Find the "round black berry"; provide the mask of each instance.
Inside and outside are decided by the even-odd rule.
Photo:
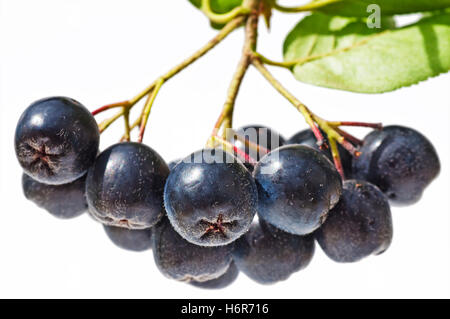
[[[63,219],[69,219],[79,216],[87,211],[87,203],[85,195],[85,185],[86,175],[68,184],[56,185],[52,185],[44,184],[34,180],[29,176],[23,173],[22,178],[22,186],[25,197],[54,216]]]
[[[98,151],[99,143],[99,131],[96,121],[88,110],[78,102],[72,99],[64,97],[54,97],[40,100],[29,106],[22,115],[17,125],[15,135],[15,146],[16,154],[20,164],[26,173],[41,183],[60,185],[69,183],[83,176],[94,161]]]
[[[337,262],[356,262],[367,256],[379,254],[388,249],[392,240],[393,233],[391,213],[388,201],[385,195],[374,185],[365,181],[348,180],[344,182],[344,189],[340,201],[330,213],[327,220],[315,234],[318,242],[326,254],[333,260]]]
[[[226,288],[226,287],[231,285],[237,278],[239,274],[239,271],[234,262],[231,262],[231,263],[226,272],[221,276],[216,279],[209,280],[203,282],[191,281],[190,284],[196,287],[204,289],[221,289]]]
[[[264,126],[258,125],[249,125],[240,128],[236,130],[237,134],[247,139],[251,142],[269,151],[279,147],[285,144],[285,140],[279,133],[274,130]],[[234,141],[234,145],[241,150],[253,158],[258,161],[262,157],[267,153],[263,152],[259,152],[253,148],[247,145],[239,139],[235,138]]]
[[[322,153],[304,145],[293,144],[284,146],[271,152],[259,161],[253,173],[258,187],[258,214],[262,219],[287,232],[298,235],[305,235],[313,232],[324,222],[330,209],[338,202],[342,189],[342,182],[338,172],[330,161]]]
[[[306,267],[310,262],[314,254],[314,238],[312,235],[304,236],[293,235],[282,231],[260,220],[260,224],[255,223],[246,234],[236,241],[233,253],[233,258],[239,270],[246,274],[250,278],[262,284],[269,284],[285,280],[292,274]]]
[[[418,132],[410,128],[398,126],[388,126],[382,130],[374,131],[364,138],[364,144],[361,149],[362,155],[353,162],[354,177],[357,179],[366,180],[378,186],[388,197],[392,204],[401,205],[409,205],[418,201],[421,197],[424,190],[438,175],[440,171],[440,165],[439,158],[435,149],[429,140],[424,136]]]
[[[178,160],[174,160],[168,163],[168,166],[171,171],[181,160],[182,159],[176,159]]]
[[[169,173],[169,168],[162,158],[152,148],[140,143],[127,142],[113,145],[100,154],[93,165],[89,170],[86,183],[86,193],[89,206],[89,211],[94,218],[107,225],[136,229],[143,229],[148,228],[156,224],[164,214],[163,199],[164,184]]]
[[[232,260],[231,255],[232,245],[216,247],[204,247],[192,244],[181,237],[173,228],[168,220],[165,218],[153,228],[153,244],[152,248],[155,261],[158,268],[165,276],[179,281],[190,282],[205,282],[216,279],[225,274],[229,267]]]
[[[103,225],[105,231],[108,236],[113,243],[117,246],[123,249],[132,251],[139,252],[151,249],[152,243],[152,233],[151,228],[139,230],[140,229],[129,229],[121,227]]]
[[[322,149],[318,146],[316,137],[313,132],[309,129],[305,129],[297,133],[288,140],[285,144],[299,144],[308,146],[313,148],[324,153],[330,161],[334,161],[332,155],[328,140],[323,132],[321,133],[324,135],[325,145]],[[338,147],[340,157],[346,178],[349,179],[352,175],[352,155],[339,144]]]
[[[186,158],[173,168],[167,180],[164,195],[165,205],[169,219],[176,231],[184,238],[192,243],[205,246],[214,246],[230,244],[248,230],[256,213],[257,191],[255,183],[251,175],[243,165],[234,156],[219,149],[212,149],[195,152]]]

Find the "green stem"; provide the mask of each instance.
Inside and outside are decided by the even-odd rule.
[[[248,8],[242,5],[234,8],[230,11],[226,13],[220,14],[214,12],[211,7],[211,0],[202,0],[201,5],[201,9],[203,12],[209,19],[211,21],[218,24],[224,24],[241,15],[245,15],[249,13],[250,11]]]
[[[205,45],[188,58],[183,61],[158,78],[159,79],[163,79],[165,83],[174,76],[196,61],[212,49],[224,39],[233,31],[237,28],[245,21],[245,17],[236,17],[221,29],[219,33]],[[157,80],[156,80],[136,96],[132,99],[129,102],[131,106],[135,105],[138,102],[144,97],[151,92],[156,85]]]
[[[229,87],[226,100],[221,113],[217,121],[211,136],[216,136],[221,128],[224,128],[223,136],[225,136],[225,130],[232,127],[233,114],[236,100],[241,85],[245,75],[251,63],[253,57],[253,53],[256,49],[257,41],[257,30],[259,17],[258,6],[261,0],[251,0],[246,2],[251,10],[246,22],[245,33],[245,40],[242,55]],[[212,146],[214,141],[210,139],[207,145]]]
[[[360,156],[361,153],[348,141],[330,124],[333,122],[326,121],[313,113],[302,103],[278,82],[259,59],[255,57],[253,64],[273,87],[292,104],[297,108],[304,117],[309,126],[310,126],[318,141],[319,146],[322,146],[324,140],[322,135],[316,124],[323,130],[330,140],[334,140],[340,144],[352,154],[356,157]],[[339,152],[334,155],[339,156]]]
[[[122,116],[124,115],[124,108],[122,108],[122,110],[117,113],[113,116],[112,117],[105,120],[99,124],[99,129],[100,133],[104,132],[106,129],[118,119]]]
[[[129,115],[130,111],[129,108],[124,108],[124,113],[123,118],[124,116],[125,130],[125,139],[126,141],[130,141],[130,126]]]
[[[309,11],[313,11],[320,8],[333,3],[341,2],[344,0],[318,0],[311,2],[302,6],[294,7],[287,7],[280,5],[276,3],[274,4],[274,8],[279,11],[286,13],[295,13]]]
[[[329,138],[329,143],[331,150],[332,155],[335,166],[337,170],[341,176],[344,181],[345,179],[345,175],[342,163],[337,145],[336,140],[332,138]]]
[[[142,113],[133,123],[130,127],[130,132],[140,125],[142,117]],[[120,140],[120,142],[122,142],[126,140],[126,134],[123,134],[123,135]]]
[[[160,89],[164,83],[164,79],[162,77],[161,79],[157,80],[154,88],[149,96],[149,97],[144,107],[141,120],[138,142],[142,142],[150,113],[154,102],[158,93]]]
[[[259,59],[253,59],[253,64],[260,73],[265,77],[267,81],[299,111],[303,116],[308,124],[315,133],[318,138],[320,144],[321,143],[320,139],[317,135],[317,128],[315,124],[314,114],[300,101],[286,89],[281,85],[281,83],[276,80]]]
[[[137,95],[131,99],[127,101],[112,104],[102,107],[94,112],[96,114],[117,107],[122,107],[121,111],[112,117],[99,124],[100,133],[106,129],[119,118],[125,114],[124,110],[125,108],[129,110],[151,92],[157,84],[159,80],[163,80],[164,83],[189,66],[203,56],[226,38],[229,34],[242,25],[245,20],[245,17],[236,17],[224,26],[216,36],[209,41],[201,48],[188,58],[183,61],[179,64],[168,71],[147,87]],[[126,139],[127,131],[122,138],[122,140]],[[142,112],[141,116],[138,120],[140,125],[142,118]],[[138,126],[133,124],[130,128],[131,129]]]

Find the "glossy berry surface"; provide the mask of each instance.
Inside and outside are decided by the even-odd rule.
[[[222,289],[227,287],[231,285],[237,278],[239,274],[239,271],[237,267],[234,262],[231,262],[231,263],[226,272],[222,275],[216,279],[209,280],[204,282],[191,281],[190,284],[196,287],[204,289]]]
[[[366,180],[378,186],[388,197],[391,202],[396,205],[409,205],[418,201],[422,196],[424,190],[438,175],[440,171],[440,165],[439,158],[435,149],[429,140],[424,136],[418,132],[410,128],[398,126],[388,126],[379,131],[374,131],[365,137],[363,146],[361,150],[362,155],[354,161],[353,165],[354,175],[356,179]]]
[[[242,237],[236,241],[233,253],[233,258],[239,270],[246,274],[250,278],[262,284],[270,284],[287,279],[292,274],[306,267],[310,262],[314,254],[315,245],[313,235],[300,236],[287,233],[261,221],[252,225],[251,229]]]
[[[132,251],[139,252],[151,249],[152,245],[152,233],[151,228],[147,229],[137,230],[133,230],[121,227],[103,225],[105,231],[110,240],[117,246],[123,249]]]
[[[89,211],[94,218],[107,225],[136,229],[143,229],[148,228],[156,224],[164,214],[163,199],[164,184],[169,173],[169,168],[162,158],[152,148],[140,143],[125,142],[113,145],[100,154],[93,165],[89,170],[86,183],[86,193],[89,206]]]
[[[174,160],[168,163],[168,166],[171,171],[181,160],[182,159],[177,159],[175,160]]]
[[[22,115],[17,125],[15,135],[15,149],[18,160],[25,172],[39,182],[56,185],[69,183],[83,176],[94,161],[98,151],[99,143],[99,131],[96,121],[88,110],[78,102],[72,99],[64,97],[53,97],[40,100],[29,106]]]
[[[231,255],[232,245],[216,247],[204,247],[192,244],[181,237],[173,228],[168,220],[165,218],[153,228],[153,244],[152,248],[155,261],[158,268],[166,277],[180,281],[189,282],[193,281],[200,282],[204,282],[219,278],[226,273],[232,260]]]
[[[85,195],[85,184],[86,176],[84,176],[71,183],[60,185],[51,185],[40,183],[24,173],[22,176],[22,186],[23,192],[26,198],[34,203],[38,206],[48,211],[52,215],[58,218],[65,219],[75,218],[87,211],[87,203]]]
[[[331,150],[326,135],[322,132],[323,133],[326,145],[322,150],[317,144],[317,140],[313,132],[309,129],[306,129],[297,133],[288,140],[287,139],[286,144],[299,144],[308,146],[313,148],[324,153],[330,161],[333,161]],[[339,154],[341,159],[342,164],[346,178],[350,178],[352,174],[352,155],[340,145],[338,145]]]
[[[259,161],[253,173],[258,187],[258,214],[260,218],[287,232],[298,235],[305,235],[313,232],[324,222],[330,209],[338,202],[342,189],[342,182],[339,174],[332,163],[322,153],[304,145],[293,144],[284,146],[271,152]]]
[[[165,207],[170,221],[177,232],[184,238],[190,242],[198,245],[209,246],[225,245],[231,243],[248,230],[256,213],[257,191],[254,179],[241,162],[232,155],[220,149],[203,150],[193,153],[173,168],[167,180],[164,195]]]
[[[236,133],[248,139],[249,141],[258,145],[269,151],[279,147],[285,144],[285,140],[279,133],[274,130],[264,126],[258,125],[249,125],[240,128],[236,130]],[[250,155],[253,158],[257,161],[266,154],[263,152],[258,152],[252,148],[245,145],[245,143],[235,138],[234,144],[236,147]]]
[[[328,219],[315,234],[319,244],[327,255],[333,260],[337,262],[356,262],[368,256],[380,254],[388,249],[392,240],[393,233],[391,212],[388,201],[385,195],[374,185],[364,181],[349,180],[344,183],[344,190],[340,201],[330,213]]]

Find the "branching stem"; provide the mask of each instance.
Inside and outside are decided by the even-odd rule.
[[[222,28],[216,36],[209,41],[201,48],[188,58],[161,76],[133,98],[127,101],[106,105],[94,111],[93,116],[113,108],[121,107],[129,110],[151,92],[152,92],[160,80],[164,83],[189,66],[207,53],[223,40],[233,31],[243,24],[245,17],[240,16],[233,19]],[[105,130],[114,122],[126,113],[122,110],[122,111],[101,123],[99,127],[101,132]]]
[[[146,127],[151,110],[152,107],[157,95],[158,94],[160,89],[164,83],[164,81],[161,77],[161,79],[157,80],[154,88],[150,94],[144,106],[142,115],[141,116],[140,130],[138,140],[138,142],[142,142],[143,140],[144,135]]]
[[[246,2],[250,9],[250,13],[247,18],[245,29],[245,40],[242,55],[229,87],[226,100],[221,113],[214,127],[211,137],[219,135],[220,128],[224,130],[222,136],[223,138],[225,135],[225,130],[232,127],[232,123],[235,103],[241,85],[244,77],[252,61],[253,53],[256,49],[257,41],[257,31],[259,16],[259,0],[250,0]],[[214,140],[210,138],[207,145],[213,148],[214,144]]]
[[[303,115],[307,123],[310,127],[317,139],[319,145],[321,146],[324,141],[323,135],[322,134],[316,125],[314,115],[307,107],[286,89],[278,82],[263,64],[259,59],[255,58],[253,61],[253,64],[256,68],[266,79],[274,88],[292,104],[296,107],[299,112]]]
[[[300,60],[285,62],[275,62],[268,59],[256,52],[259,15],[265,10],[261,0],[244,0],[243,5],[232,10],[225,14],[217,14],[211,11],[210,0],[202,0],[202,9],[213,22],[222,23],[229,21],[216,36],[191,56],[161,76],[131,100],[106,105],[93,112],[94,115],[115,108],[122,109],[112,117],[99,124],[99,128],[102,133],[115,121],[123,115],[125,122],[125,133],[121,140],[130,141],[130,131],[139,126],[138,142],[142,142],[151,110],[159,90],[167,81],[211,50],[229,34],[245,22],[245,41],[241,57],[228,89],[227,96],[223,108],[208,142],[207,147],[215,147],[219,145],[244,159],[247,162],[255,164],[255,160],[227,140],[227,129],[232,129],[234,108],[241,84],[250,65],[254,66],[272,86],[296,108],[302,115],[314,134],[320,147],[326,147],[324,134],[326,134],[336,167],[343,178],[345,177],[337,145],[338,142],[348,151],[355,156],[359,156],[361,152],[353,145],[360,145],[362,141],[341,129],[340,126],[357,126],[378,129],[382,128],[381,123],[373,123],[338,121],[327,121],[318,116],[292,94],[270,73],[265,64],[291,68],[292,66],[348,50],[367,42],[371,36],[348,47],[338,49],[324,54],[306,57]],[[307,5],[295,8],[289,8],[283,7],[273,2],[275,9],[286,12],[298,12],[312,10],[342,0],[317,0]],[[129,117],[130,109],[146,96],[147,100],[138,118],[130,126]],[[259,150],[260,147],[244,138],[245,145]],[[237,138],[242,141],[242,136]]]

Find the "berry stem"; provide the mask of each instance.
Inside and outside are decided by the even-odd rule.
[[[342,136],[349,141],[354,144],[359,146],[362,145],[363,145],[363,141],[359,139],[351,134],[337,127],[333,128]]]
[[[211,7],[211,0],[202,0],[201,3],[201,9],[204,14],[208,17],[211,22],[219,24],[224,24],[241,15],[245,15],[249,13],[249,9],[244,5],[239,6],[226,13],[222,14],[218,14],[213,11]]]
[[[115,103],[103,106],[93,111],[92,114],[94,116],[108,110],[115,108],[122,107],[128,104],[128,101],[123,101],[121,102]]]
[[[338,2],[342,2],[344,0],[316,0],[302,6],[294,7],[287,7],[280,5],[275,2],[274,3],[273,7],[277,10],[286,13],[295,13],[309,11],[314,11],[314,10],[330,4]]]
[[[236,154],[241,158],[252,165],[256,165],[257,161],[250,156],[245,152],[241,150],[234,145],[229,142],[221,137],[216,135],[217,136],[212,136],[211,139],[220,144],[224,149],[233,154]]]
[[[342,180],[345,180],[345,175],[340,156],[337,145],[336,140],[333,138],[329,138],[329,143],[333,159],[335,166],[337,170],[341,176]]]
[[[256,143],[251,142],[249,139],[242,135],[231,129],[231,133],[233,134],[233,138],[236,138],[247,146],[255,150],[259,153],[261,152],[265,154],[269,153],[269,150],[263,147]]]
[[[203,56],[212,49],[229,35],[233,31],[239,27],[245,21],[245,17],[236,17],[222,28],[216,36],[212,39],[205,45],[188,58],[183,61],[179,64],[171,69],[166,73],[160,77],[141,92],[129,101],[131,105],[135,104],[152,91],[156,85],[158,80],[162,79],[165,83],[167,81],[193,63]]]
[[[317,139],[319,146],[322,146],[324,142],[324,139],[322,134],[316,125],[313,113],[301,102],[279,83],[256,56],[253,60],[253,64],[274,88],[292,104],[296,107],[299,112],[303,115],[307,123],[310,127]]]
[[[330,122],[330,125],[335,126],[343,126],[360,127],[364,127],[371,128],[379,130],[383,127],[382,123],[375,123],[359,122],[355,122],[351,121],[353,122]]]
[[[93,112],[93,116],[110,109],[118,107],[127,108],[129,110],[146,96],[153,91],[160,81],[164,83],[192,64],[211,50],[218,44],[224,40],[227,36],[244,23],[246,17],[242,16],[238,16],[229,22],[220,30],[218,34],[192,55],[177,65],[161,76],[137,95],[130,100],[106,105],[101,107]],[[105,130],[116,120],[125,114],[123,110],[111,118],[106,120],[99,125],[101,133]]]
[[[153,105],[157,95],[160,89],[164,83],[164,81],[161,77],[161,79],[157,80],[156,84],[154,88],[148,98],[144,106],[142,115],[141,116],[140,130],[138,140],[138,142],[142,143],[145,131],[148,121],[149,116]]]
[[[253,54],[256,48],[257,42],[257,30],[259,18],[259,0],[249,0],[245,3],[250,9],[250,13],[247,18],[245,29],[245,40],[242,55],[229,87],[227,97],[220,115],[215,125],[211,136],[215,136],[219,134],[220,129],[223,128],[222,135],[224,138],[226,129],[232,127],[234,109],[237,96],[244,77],[251,63]],[[207,145],[212,145],[211,137]]]
[[[112,117],[105,120],[99,124],[99,132],[102,133],[112,124],[118,119],[122,116],[124,115],[124,108],[122,108],[122,110],[117,113],[113,116]]]
[[[130,127],[130,134],[131,132],[131,131],[140,125],[142,117],[142,114],[141,114]],[[125,134],[121,137],[120,142],[122,142],[126,140],[126,136]]]
[[[130,111],[129,108],[124,107],[124,116],[123,114],[124,119],[125,129],[125,141],[130,141],[130,126],[129,115]]]

